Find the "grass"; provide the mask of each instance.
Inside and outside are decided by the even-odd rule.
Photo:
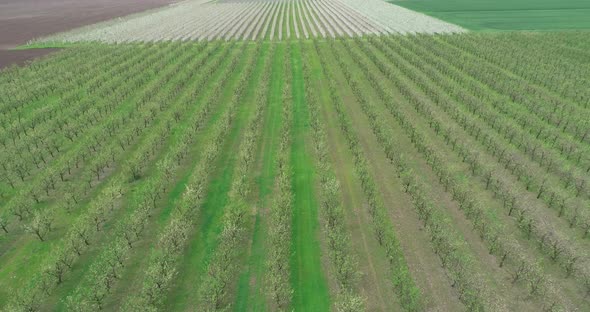
[[[254,88],[261,74],[264,57],[260,57],[256,62],[255,69],[248,83],[246,94],[240,105],[233,128],[228,136],[225,149],[217,163],[214,175],[205,199],[200,217],[198,230],[194,235],[197,239],[192,240],[181,268],[181,278],[176,282],[178,286],[173,291],[170,297],[169,306],[179,310],[184,310],[188,307],[195,306],[197,298],[191,294],[198,289],[205,269],[218,244],[217,238],[222,228],[221,220],[224,209],[227,205],[237,156],[233,151],[238,150],[243,126],[252,110],[251,100],[254,94]],[[242,72],[248,59],[252,57],[252,50],[241,58],[240,67]],[[224,88],[224,94],[225,102],[232,97],[232,88]],[[266,55],[269,46],[264,46],[261,55]],[[236,80],[240,75],[235,75],[231,80]],[[253,50],[253,45],[247,48]],[[235,82],[229,85],[236,86]]]
[[[421,156],[420,152],[411,148],[411,143],[407,141],[407,147],[403,149],[408,156],[408,166],[412,167],[414,171],[421,172],[420,178],[425,179],[428,188],[427,192],[439,206],[445,210],[448,217],[454,221],[455,229],[460,237],[460,241],[469,244],[469,250],[474,253],[474,259],[477,259],[470,264],[475,267],[482,267],[486,265],[485,261],[489,261],[487,251],[478,239],[473,239],[476,235],[472,229],[463,225],[467,222],[461,218],[455,203],[450,200],[450,196],[446,194],[442,186],[438,182],[436,177],[426,163],[420,160]],[[371,102],[375,104],[375,108],[379,115],[383,116],[386,123],[391,129],[391,133],[396,135],[396,141],[401,142],[406,139],[403,134],[403,130],[396,126],[396,121],[393,117],[382,104],[378,96],[373,92],[369,82],[361,86],[362,90],[367,90],[365,96],[372,98]],[[505,277],[503,271],[495,272],[498,268],[491,265],[488,270],[477,270],[482,273],[477,277],[486,283],[491,294],[497,294],[505,290],[499,288],[496,281]],[[363,77],[363,73],[356,66],[350,65],[354,62],[348,54],[342,58],[347,59],[354,76]],[[417,128],[426,128],[426,122],[423,122],[418,115],[411,118]],[[509,300],[513,300],[512,296],[502,294],[505,301],[510,302],[510,306],[517,306]],[[443,154],[450,158],[450,151],[444,151]],[[344,47],[340,47],[341,55],[343,55]],[[527,311],[519,307],[519,311]],[[437,143],[444,143],[440,139]],[[379,72],[375,67],[374,72]],[[515,295],[513,290],[510,295]],[[460,160],[453,162],[460,163]],[[532,302],[528,304],[532,307]],[[381,77],[383,80],[387,77]]]
[[[263,284],[266,254],[264,249],[265,233],[264,217],[261,215],[269,204],[276,174],[276,157],[279,145],[279,133],[281,126],[281,101],[283,86],[283,68],[282,63],[284,51],[284,45],[278,45],[273,56],[267,115],[263,131],[264,139],[258,156],[261,161],[261,171],[258,178],[258,192],[259,202],[255,218],[251,249],[251,253],[247,262],[247,268],[240,277],[233,311],[255,311],[266,310],[266,305]]]
[[[139,247],[141,250],[133,255],[133,265],[127,266],[127,271],[123,273],[125,277],[117,287],[117,294],[110,304],[113,308],[122,303],[123,298],[133,292],[134,287],[142,287],[136,283],[141,278],[137,278],[146,267],[151,249],[159,235],[158,235],[168,222],[170,218],[175,206],[185,190],[186,185],[200,160],[202,151],[197,143],[190,151],[188,157],[183,162],[180,169],[178,170],[181,174],[174,179],[175,184],[170,188],[169,192],[160,205],[162,208],[158,211],[156,220],[148,228],[149,233],[147,234]],[[196,112],[196,108],[204,104],[211,96],[212,87],[222,78],[223,69],[227,67],[230,60],[227,57],[208,80],[202,92],[193,104],[191,110]],[[209,115],[203,127],[197,135],[197,142],[205,142],[210,135],[211,128],[214,123],[224,111],[223,106],[217,106]],[[174,129],[165,150],[172,147],[177,143],[181,136],[189,127],[189,121],[186,117],[179,124],[178,128]],[[219,58],[220,50],[213,55],[211,59]],[[163,155],[158,158],[161,159]]]
[[[19,279],[13,278],[10,283],[12,287],[17,287],[33,276],[41,266],[44,261],[50,253],[52,248],[64,243],[63,242],[50,239],[46,242],[41,242],[29,234],[20,232],[18,238],[23,240],[13,254],[8,253],[2,255],[9,257],[7,263],[5,258],[1,260],[5,262],[0,271],[0,286],[3,282],[8,280],[7,276],[13,276]],[[72,214],[65,213],[63,210],[58,210],[58,215],[60,222],[64,222],[66,226],[74,222],[80,214],[83,214],[84,210],[81,211],[77,210]],[[132,96],[124,101],[119,107],[115,114],[125,114],[132,110],[133,102],[138,100]],[[141,145],[138,141],[132,149],[128,149],[124,154],[123,158],[131,154],[134,149]],[[107,183],[102,183],[98,188],[91,191],[93,195],[99,194],[100,188]],[[91,197],[81,202],[81,209],[85,209]],[[114,226],[115,221],[107,223],[106,228]],[[165,90],[173,87],[169,84],[162,87]],[[0,299],[3,299],[5,293],[3,290],[0,294]],[[108,178],[118,174],[118,169],[113,173]],[[136,183],[130,186],[132,189],[138,187]],[[27,266],[22,266],[23,261],[27,263]],[[83,144],[81,141],[72,144]],[[10,291],[7,289],[7,297]],[[173,67],[176,63],[171,64]],[[47,203],[42,204],[47,206]]]
[[[159,236],[157,235],[168,219],[176,201],[178,200],[190,175],[190,168],[195,165],[193,164],[183,164],[183,170],[178,170],[185,173],[174,179],[176,182],[167,195],[159,204],[155,212],[158,217],[155,222],[149,225],[145,239],[137,243],[137,252],[133,254],[132,260],[132,265],[128,266],[123,274],[126,278],[120,283],[115,286],[118,288],[112,301],[119,302],[126,293],[125,290],[131,286],[135,280],[127,277],[134,276],[139,271],[147,258],[143,256],[149,253],[151,243]],[[190,107],[189,112],[171,131],[166,143],[161,149],[160,153],[151,161],[152,164],[144,175],[146,177],[152,176],[158,173],[156,169],[156,163],[163,158],[167,151],[177,144],[180,137],[189,127],[187,116],[199,110],[203,103],[203,97],[206,98],[208,94],[204,94]],[[147,179],[144,178],[132,183],[133,187],[129,193],[137,193],[144,186]],[[72,287],[64,287],[64,290],[60,292],[61,299],[58,304],[64,304],[66,295],[71,295],[72,288],[77,285],[72,285]],[[228,65],[226,60],[217,70],[212,78],[219,79],[221,69]],[[211,56],[210,60],[218,58],[221,51],[218,51]],[[134,203],[128,201],[122,206],[133,207]],[[66,310],[65,306],[58,305],[58,309]],[[79,274],[82,275],[88,270],[88,266]],[[183,98],[181,94],[175,101],[179,101]],[[120,219],[124,218],[115,218],[115,223]],[[211,84],[214,79],[212,79],[208,82]],[[191,158],[195,162],[196,157]],[[111,301],[106,304],[113,304]],[[127,214],[132,213],[129,210]],[[193,79],[197,79],[196,75]]]
[[[66,275],[63,282],[41,301],[42,310],[66,310],[61,301],[77,287],[86,287],[92,265],[114,236],[120,220],[132,212],[138,191],[145,187],[144,178],[160,174],[155,165],[189,128],[188,120],[209,99],[215,100],[185,159],[164,192],[142,237],[125,260],[125,267],[106,301],[105,310],[118,310],[128,297],[139,292],[149,255],[177,203],[196,163],[203,161],[202,146],[211,136],[211,130],[226,110],[249,61],[253,61],[253,74],[246,78],[244,95],[236,104],[236,114],[215,162],[203,202],[186,248],[176,267],[177,274],[160,310],[199,310],[199,292],[208,263],[218,249],[219,231],[231,197],[227,196],[236,175],[237,156],[246,123],[250,119],[271,45],[276,45],[270,64],[270,86],[254,163],[248,179],[253,191],[247,195],[253,211],[248,216],[243,245],[238,248],[240,272],[230,277],[224,299],[232,311],[266,311],[272,309],[266,287],[268,251],[268,210],[276,182],[280,130],[289,125],[292,138],[288,151],[293,198],[291,215],[290,270],[286,275],[293,293],[289,311],[335,311],[340,298],[329,256],[317,188],[322,176],[317,173],[306,89],[313,87],[330,151],[328,157],[341,186],[346,228],[359,259],[354,268],[362,273],[358,283],[359,292],[368,299],[367,310],[397,311],[402,309],[393,286],[384,249],[379,245],[368,207],[371,199],[364,194],[356,168],[356,153],[348,145],[328,84],[333,79],[337,93],[370,173],[374,178],[379,198],[389,212],[386,221],[394,225],[405,258],[426,300],[425,310],[459,310],[466,309],[434,249],[429,230],[418,217],[410,196],[405,191],[395,166],[384,153],[382,132],[394,139],[416,176],[427,185],[422,188],[437,210],[462,239],[459,247],[474,259],[467,271],[477,271],[478,280],[492,298],[501,297],[510,310],[526,311],[543,307],[545,297],[529,295],[529,280],[511,284],[510,275],[516,266],[513,262],[500,267],[496,255],[487,252],[487,238],[478,234],[471,219],[443,186],[427,157],[412,140],[410,131],[387,109],[392,102],[418,132],[424,133],[429,144],[450,166],[448,170],[457,180],[470,184],[473,195],[487,210],[488,222],[497,222],[522,248],[522,255],[541,262],[540,271],[554,282],[557,293],[573,308],[584,311],[584,287],[577,274],[567,278],[559,262],[551,262],[545,250],[539,248],[535,237],[527,240],[515,219],[502,210],[502,200],[484,187],[480,175],[473,173],[459,155],[430,125],[430,115],[419,109],[426,106],[436,119],[457,129],[454,135],[480,155],[481,160],[514,183],[514,189],[537,210],[536,217],[542,218],[582,252],[590,245],[519,182],[477,138],[460,124],[461,117],[475,118],[468,101],[435,99],[451,91],[467,95],[478,92],[484,106],[488,95],[510,94],[509,86],[491,86],[486,77],[456,65],[450,55],[459,54],[458,59],[489,69],[488,63],[520,76],[522,99],[516,97],[512,105],[522,107],[518,120],[535,117],[541,129],[554,129],[553,121],[525,107],[527,99],[549,109],[553,103],[532,93],[552,89],[527,77],[540,79],[548,75],[567,84],[579,83],[577,78],[559,74],[566,69],[552,69],[552,62],[543,75],[535,74],[543,60],[556,57],[559,47],[569,48],[561,62],[577,63],[579,72],[587,74],[588,66],[582,67],[587,43],[579,31],[554,34],[470,34],[431,38],[425,36],[358,39],[317,40],[320,54],[300,50],[317,43],[307,40],[249,42],[220,47],[231,50],[202,86],[191,82],[181,89],[175,89],[174,78],[166,83],[161,78],[192,55],[173,58],[143,73],[145,82],[133,86],[114,112],[92,127],[97,130],[107,120],[130,112],[139,99],[137,90],[158,87],[150,101],[170,100],[169,107],[154,118],[126,151],[116,154],[118,165],[86,194],[70,215],[59,204],[64,195],[61,187],[42,208],[56,210],[56,228],[44,243],[22,232],[22,223],[15,222],[8,235],[0,237],[0,310],[5,310],[15,290],[30,283],[54,248],[66,242],[65,234],[74,221],[88,212],[88,204],[113,177],[121,175],[120,164],[140,150],[151,130],[165,122],[163,117],[185,104],[179,99],[195,88],[202,88],[192,107],[181,107],[184,114],[152,157],[140,180],[124,184],[125,196],[117,201],[119,208]],[[483,115],[479,126],[505,147],[511,147],[522,162],[560,182],[561,176],[538,166],[539,159],[527,158],[521,148],[506,141],[503,127],[491,128]],[[455,6],[464,3],[463,12],[507,13],[526,10],[533,2],[522,1],[510,4],[504,0],[496,3],[455,1]],[[62,105],[60,97],[48,90],[1,121],[18,116],[27,121],[46,105]],[[129,49],[136,58],[164,51],[160,45],[130,45],[99,45],[104,54]],[[557,104],[573,103],[582,114],[588,109],[576,102],[585,92],[578,96],[550,92]],[[99,67],[88,66],[93,76],[105,75],[128,57],[121,57]],[[212,90],[224,76],[231,60],[238,57],[238,64],[216,96]],[[527,135],[529,127],[506,115],[500,125],[510,125]],[[48,61],[39,82],[63,72]],[[292,103],[293,123],[288,125],[281,119],[284,105]],[[512,62],[503,62],[501,50],[519,50]],[[66,50],[88,56],[88,46],[72,45]],[[70,91],[75,94],[88,95],[82,74],[78,87]],[[471,89],[460,84],[463,78],[475,80],[482,89]],[[561,141],[570,142],[570,128],[554,133]],[[353,91],[343,72],[351,73],[361,91]],[[385,132],[378,131],[367,111],[374,111]],[[312,79],[304,82],[302,64],[310,65]],[[553,10],[549,2],[534,3],[539,11]],[[452,66],[461,78],[446,84]],[[538,147],[560,154],[559,146],[548,144]],[[64,144],[61,158],[67,151],[85,142]],[[15,71],[15,87],[16,91],[25,72]],[[293,33],[299,19],[284,20]],[[43,86],[31,82],[22,96]],[[70,176],[71,181],[84,183],[78,170]],[[323,75],[322,64],[332,69],[329,77]],[[252,52],[260,46],[262,54],[254,60]],[[491,103],[487,109],[499,112],[502,107]],[[562,9],[577,10],[570,0]],[[530,63],[515,61],[532,54]],[[72,57],[72,66],[79,66],[81,58]],[[576,170],[586,170],[572,162],[566,163]],[[220,50],[209,61],[222,59]],[[432,7],[444,12],[444,2]],[[457,110],[445,110],[443,105],[455,105]],[[394,75],[380,71],[392,67]],[[574,199],[585,205],[587,197]],[[408,0],[407,5],[419,5],[418,1]],[[369,107],[361,105],[360,98],[366,99]],[[287,76],[292,76],[291,85],[286,85]],[[380,92],[391,94],[391,102]],[[585,149],[587,142],[575,142]],[[245,54],[237,53],[246,44]],[[9,141],[3,148],[14,148]],[[545,43],[553,49],[542,49]]]
[[[83,47],[91,47],[102,43],[79,43],[57,42],[32,42],[30,43],[15,47],[13,50],[22,50],[37,49],[60,48]]]
[[[475,31],[500,31],[523,30],[549,31],[568,30],[585,30],[590,29],[590,2],[582,0],[449,0],[388,0],[393,4],[405,7],[409,9],[421,12]]]
[[[308,145],[307,137],[310,132],[309,117],[304,95],[304,89],[300,46],[296,43],[291,43],[291,63],[293,75],[293,104],[294,110],[293,117],[294,121],[292,151],[291,155],[293,170],[293,191],[295,195],[293,205],[293,219],[292,231],[293,249],[291,261],[291,281],[294,292],[293,297],[292,308],[297,311],[328,311],[330,306],[327,285],[322,270],[320,259],[320,248],[317,235],[320,233],[319,228],[317,203],[314,194],[314,183],[315,175]]]

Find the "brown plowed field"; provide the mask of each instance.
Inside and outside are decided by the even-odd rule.
[[[179,0],[50,0],[0,0],[0,69],[14,63],[19,64],[31,59],[55,51],[51,49],[45,49],[26,51],[9,51],[13,48],[35,38],[110,19],[166,5]]]

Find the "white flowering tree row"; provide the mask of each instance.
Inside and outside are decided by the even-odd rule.
[[[204,3],[200,0],[184,2],[162,9],[94,25],[41,39],[46,42],[68,42],[95,41],[112,43],[129,42],[150,42],[174,40],[183,41],[189,40],[202,41],[221,39],[226,40],[257,40],[261,39],[282,40],[289,38],[332,37],[352,37],[373,34],[406,33],[451,33],[464,31],[462,28],[416,12],[377,0],[368,1],[350,0],[235,0]]]

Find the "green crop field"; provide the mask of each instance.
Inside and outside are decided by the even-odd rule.
[[[572,30],[590,30],[590,1],[582,0],[387,0],[391,3],[424,13],[461,26],[471,30],[482,31],[536,30],[541,31]]]
[[[61,46],[59,51],[29,63],[0,70],[0,311],[495,311],[590,311],[590,38],[587,32],[471,32],[447,23],[417,25],[413,34],[404,19],[421,15],[391,5],[400,19],[389,25],[379,24],[383,10],[364,7],[374,20],[332,0],[220,4],[222,12],[245,9],[244,26],[260,36],[248,40],[230,22],[215,21],[211,29],[198,27],[209,40],[185,39],[191,28],[133,28],[153,18],[143,14],[131,23],[117,21],[107,25],[127,36],[145,35],[171,40],[114,43],[110,41],[35,42],[22,48]],[[181,17],[190,13],[173,7]]]

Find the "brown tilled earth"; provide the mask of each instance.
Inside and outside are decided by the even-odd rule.
[[[114,18],[162,6],[179,1],[180,0],[0,0],[0,69],[13,64],[21,64],[36,57],[55,51],[55,49],[39,49],[16,51],[10,49],[26,43],[31,39]]]

